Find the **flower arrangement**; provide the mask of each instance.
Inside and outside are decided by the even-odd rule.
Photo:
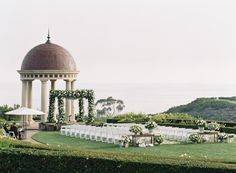
[[[228,139],[228,135],[224,133],[219,133],[218,136],[218,140],[221,142],[223,142],[227,140]]]
[[[198,127],[206,127],[207,123],[205,120],[197,120],[196,123]]]
[[[62,124],[65,120],[64,103],[64,98],[74,99],[78,99],[79,101],[79,115],[81,116],[77,116],[78,120],[80,121],[84,116],[84,104],[83,99],[88,99],[88,120],[90,124],[93,120],[94,114],[94,91],[92,90],[77,90],[73,91],[63,90],[51,90],[50,93],[50,101],[49,109],[48,122],[54,122],[55,102],[56,98],[58,98],[58,110],[59,114],[58,119],[58,123]]]
[[[153,129],[157,127],[157,123],[155,121],[151,120],[150,120],[145,124],[145,128],[149,129]]]
[[[129,136],[126,136],[126,135],[122,137],[123,139],[123,143],[128,143],[132,141],[130,139]]]
[[[129,131],[135,134],[136,135],[142,133],[142,127],[141,127],[137,125],[134,125],[130,127]]]
[[[212,130],[219,130],[220,128],[220,124],[219,124],[215,122],[212,122],[207,124],[207,129]]]
[[[124,137],[123,135],[119,141],[120,145],[123,147],[128,147],[128,146],[131,141],[130,137],[126,135],[124,135]]]
[[[194,143],[201,143],[201,139],[200,135],[196,133],[197,134],[191,134],[189,137],[190,141],[192,141]]]
[[[164,141],[164,137],[161,135],[157,135],[155,136],[154,137],[154,142],[159,145]]]
[[[144,138],[140,138],[136,141],[136,145],[139,147],[146,147],[145,140]]]

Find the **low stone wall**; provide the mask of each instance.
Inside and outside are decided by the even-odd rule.
[[[39,122],[39,130],[50,131],[58,131],[59,129],[57,124],[55,123],[45,123],[41,122],[40,124]]]

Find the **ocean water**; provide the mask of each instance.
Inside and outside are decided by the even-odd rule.
[[[106,98],[110,96],[123,100],[126,106],[123,112],[133,112],[154,113],[158,113],[163,112],[167,110],[171,107],[186,104],[192,101],[197,98],[202,97],[215,97],[226,96],[224,97],[236,96],[236,84],[155,84],[133,84],[129,83],[109,84],[89,84],[81,83],[77,82],[75,88],[80,89],[84,88],[89,89],[94,89],[96,99]],[[0,105],[7,104],[12,105],[16,103],[20,104],[21,96],[21,85],[20,80],[18,83],[14,83],[10,85],[1,85],[0,97]],[[40,110],[40,82],[34,82],[33,89],[33,107]],[[58,83],[57,87],[60,89],[64,89],[64,83]]]
[[[202,97],[217,97],[224,96],[228,97],[232,96],[236,96],[236,84],[232,85],[210,84],[111,84],[107,85],[98,85],[94,87],[96,94],[97,98],[104,98],[107,96],[113,96],[116,98],[122,99],[125,103],[126,107],[124,111],[131,112],[157,113],[163,112],[167,110],[171,107],[186,104],[192,101],[197,98]]]

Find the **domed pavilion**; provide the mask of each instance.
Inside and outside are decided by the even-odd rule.
[[[51,86],[50,90],[55,90],[55,85],[57,80],[64,80],[66,84],[66,90],[74,90],[74,84],[77,78],[78,72],[74,59],[68,51],[64,48],[56,44],[51,43],[49,33],[48,35],[46,43],[38,45],[30,50],[26,55],[22,63],[21,68],[18,72],[20,76],[22,83],[22,93],[21,106],[32,108],[32,91],[33,81],[37,79],[41,81],[41,110],[47,114],[41,118],[44,123],[47,119],[48,107],[48,101],[49,91],[47,87],[47,82],[50,82]],[[73,100],[66,99],[65,113],[72,116],[70,119],[73,121],[75,119],[74,114],[74,109]],[[28,118],[28,123],[32,122],[32,118],[30,115]],[[68,117],[67,115],[66,119],[68,122]]]

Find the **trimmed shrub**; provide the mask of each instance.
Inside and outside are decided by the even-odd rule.
[[[236,134],[236,127],[221,127],[220,130],[220,132],[231,133],[232,133]]]
[[[218,160],[181,158],[171,157],[143,156],[133,154],[105,152],[101,152],[94,150],[70,150],[61,149],[40,145],[36,145],[14,140],[4,139],[6,143],[10,141],[11,147],[0,148],[0,172],[8,172],[21,173],[28,172],[41,173],[39,172],[48,173],[61,173],[65,172],[76,173],[121,173],[125,172],[130,173],[130,172],[141,173],[197,173],[199,172],[204,173],[232,173],[236,171],[235,162],[228,163],[223,161]],[[15,148],[17,146],[20,148]]]
[[[31,172],[37,173],[41,172],[46,173],[61,173],[65,172],[76,173],[118,173],[124,172],[149,173],[155,172],[156,173],[195,173],[199,172],[204,173],[232,173],[236,171],[235,167],[226,164],[222,165],[215,163],[207,163],[188,160],[184,165],[183,159],[179,159],[175,161],[161,158],[164,160],[155,163],[147,162],[130,161],[128,156],[126,161],[118,159],[102,158],[94,152],[92,156],[81,156],[75,153],[71,152],[35,150],[29,149],[20,150],[14,149],[6,149],[0,151],[0,160],[1,164],[0,169],[1,172],[12,172],[16,173]]]
[[[164,126],[170,126],[174,127],[187,128],[194,129],[198,129],[198,126],[195,124],[186,124],[172,123],[160,123],[157,125]]]

